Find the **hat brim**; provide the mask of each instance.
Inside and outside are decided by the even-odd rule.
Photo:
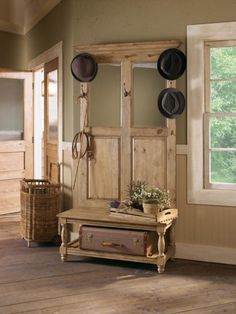
[[[186,57],[183,52],[178,49],[174,48],[173,48],[165,50],[161,53],[158,59],[157,64],[157,68],[161,76],[169,80],[175,80],[179,78],[184,72],[186,68]]]
[[[163,116],[170,119],[174,119],[180,116],[183,112],[185,108],[185,98],[183,94],[178,89],[174,88],[167,88],[163,90],[162,90],[158,97],[158,106],[159,110]]]
[[[97,64],[91,55],[87,53],[81,53],[74,57],[71,63],[71,72],[74,78],[79,81],[82,82],[89,82],[93,80],[96,76],[97,74],[98,68]]]

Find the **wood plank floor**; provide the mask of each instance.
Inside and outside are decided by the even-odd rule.
[[[236,313],[236,266],[214,264],[180,260],[176,260],[168,263],[164,274],[159,275],[153,265],[147,265],[124,262],[84,258],[76,257],[63,264],[60,260],[57,247],[48,245],[41,245],[33,244],[31,248],[27,248],[26,242],[19,237],[19,222],[0,222],[0,314],[23,313],[110,314],[168,313],[207,314]]]

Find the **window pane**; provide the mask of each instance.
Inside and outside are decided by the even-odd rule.
[[[157,101],[160,91],[165,88],[165,80],[158,75],[157,71],[156,64],[148,63],[143,64],[135,64],[133,67],[133,125],[135,127],[165,127],[166,120],[161,114],[158,109],[157,105]]]
[[[236,183],[236,152],[211,152],[211,172],[210,176],[211,180],[211,183]]]
[[[89,126],[96,127],[120,127],[120,115],[121,93],[121,68],[120,64],[99,64],[98,72],[96,77],[91,83],[91,88],[89,112]]]
[[[211,79],[226,79],[235,78],[236,76],[236,47],[223,47],[221,48],[211,48],[210,50],[211,64]]]
[[[210,120],[210,130],[211,148],[236,148],[236,117],[232,117],[225,116],[221,117],[211,117]]]
[[[48,124],[49,122],[48,129],[48,133],[49,131],[48,137],[48,141],[51,142],[57,141],[58,133],[58,107],[57,86],[57,69],[53,71],[48,73],[47,76],[48,77],[47,81],[48,99],[47,97],[48,109]]]
[[[236,81],[234,80],[228,81],[212,81],[211,84],[211,111],[214,112],[236,112]]]
[[[1,94],[0,101],[0,140],[23,140],[24,118],[24,79],[18,79],[0,78],[0,96]]]

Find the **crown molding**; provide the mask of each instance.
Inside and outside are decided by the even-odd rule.
[[[9,6],[8,10],[12,13],[11,15],[11,19],[7,18],[9,12],[6,11],[6,18],[7,19],[3,18],[3,14],[1,14],[0,23],[0,31],[3,31],[16,34],[24,35],[28,33],[37,23],[59,4],[63,0],[49,0],[45,1],[37,0],[25,0],[22,2],[17,2],[13,0],[9,0]]]
[[[7,22],[4,20],[0,20],[0,31],[2,31],[16,34],[23,35],[24,35],[24,27],[13,23]]]
[[[26,5],[26,9],[24,19],[25,21],[23,29],[23,34],[25,34],[29,32],[36,24],[52,10],[54,9],[54,7],[58,5],[62,0],[49,0],[45,1],[40,1],[36,2],[33,6],[33,3],[28,1]]]

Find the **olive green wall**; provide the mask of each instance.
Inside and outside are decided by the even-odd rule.
[[[70,71],[70,64],[73,54],[73,24],[74,4],[74,0],[65,0],[60,3],[30,31],[25,35],[25,50],[27,63],[62,40],[63,44],[63,82],[63,95],[64,99],[63,118],[63,128],[64,126],[63,137],[64,140],[71,140],[73,135],[73,126],[72,122],[73,112],[73,90],[72,92],[73,80]]]
[[[182,41],[181,49],[186,53],[186,25],[230,21],[236,20],[236,0],[169,0],[103,0],[75,0],[75,9],[76,15],[74,29],[74,43],[102,43],[143,41],[177,39]],[[186,109],[184,114],[177,119],[177,144],[186,144]],[[177,86],[186,96],[186,74],[177,81]]]
[[[17,70],[24,69],[25,64],[24,61],[24,36],[1,31],[0,32],[0,68],[5,68]]]

